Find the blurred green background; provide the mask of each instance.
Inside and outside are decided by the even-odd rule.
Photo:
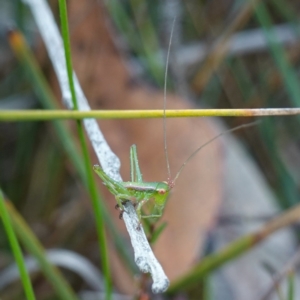
[[[164,83],[165,58],[173,20],[176,16],[170,63],[168,89],[194,102],[197,106],[213,108],[255,108],[300,107],[299,65],[300,61],[300,32],[299,21],[300,5],[298,1],[271,0],[267,1],[214,0],[206,1],[156,1],[134,0],[122,1],[110,0],[103,3],[99,1],[97,5],[103,5],[118,44],[134,74],[154,87],[162,88]],[[46,122],[9,122],[0,124],[0,182],[1,188],[31,226],[45,247],[64,247],[85,255],[89,251],[89,259],[99,264],[98,252],[93,248],[95,241],[95,228],[84,203],[71,204],[82,196],[82,188],[59,141],[53,132],[51,124]],[[276,196],[279,205],[283,210],[299,203],[300,150],[299,145],[299,116],[265,117],[259,129],[249,132],[238,133],[257,162]],[[11,27],[20,29],[33,49],[38,49],[39,41],[36,28],[30,12],[22,1],[10,1],[0,0],[0,109],[28,109],[41,108],[36,90],[26,72],[15,57],[8,44],[7,33]],[[4,230],[0,227],[0,270],[14,261]],[[50,299],[51,293],[42,279],[37,275],[32,279],[41,299]],[[66,271],[67,278],[80,290],[84,284],[78,276]],[[15,290],[7,289],[3,299],[19,299],[20,286]],[[246,119],[227,117],[226,121],[231,128],[240,124]],[[49,1],[53,8],[57,13],[57,1]],[[43,70],[47,77],[50,66],[43,66]],[[60,231],[57,223],[63,224],[65,231]]]

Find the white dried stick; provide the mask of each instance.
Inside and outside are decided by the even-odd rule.
[[[60,85],[64,102],[69,109],[73,109],[68,79],[62,39],[50,8],[45,0],[23,0],[30,8],[34,17],[47,49]],[[169,281],[164,272],[160,264],[154,255],[142,228],[138,226],[139,222],[134,208],[130,201],[124,205],[126,212],[123,217],[127,229],[130,237],[134,252],[135,260],[136,264],[142,272],[150,272],[153,279],[152,290],[155,293],[165,292],[169,285]],[[100,130],[99,126],[95,119],[84,119],[84,125],[88,136],[91,142],[102,167],[106,173],[116,181],[122,181],[119,171],[120,166],[120,162],[117,156],[112,152]],[[75,73],[74,74],[74,82],[78,103],[79,110],[91,110],[87,100],[81,88]]]

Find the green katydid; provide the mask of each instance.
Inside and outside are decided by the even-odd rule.
[[[182,165],[179,170],[174,179],[171,179],[170,172],[169,163],[167,159],[167,164],[169,175],[168,181],[158,182],[144,182],[141,173],[138,161],[136,145],[132,145],[130,149],[131,182],[118,182],[109,177],[98,164],[93,167],[95,171],[103,181],[111,193],[115,196],[117,203],[116,207],[121,209],[120,219],[124,211],[123,204],[126,201],[133,201],[140,223],[142,218],[157,218],[161,217],[169,194],[179,176],[186,165],[201,149],[222,135],[244,128],[256,125],[258,121],[241,125],[223,132],[219,134],[194,151]],[[141,215],[141,207],[150,200],[154,201],[154,213],[149,215]]]
[[[172,181],[164,182],[144,182],[142,176],[139,166],[137,154],[136,145],[132,145],[130,149],[130,157],[131,177],[131,181],[127,182],[118,182],[109,177],[98,165],[93,166],[95,171],[103,181],[106,186],[111,193],[115,196],[117,203],[117,207],[121,208],[121,213],[120,217],[122,216],[123,208],[123,201],[133,201],[139,219],[141,222],[141,218],[159,218],[162,214],[168,195],[173,185]],[[153,199],[155,203],[154,209],[157,213],[146,216],[141,216],[141,209],[144,204],[151,199]]]

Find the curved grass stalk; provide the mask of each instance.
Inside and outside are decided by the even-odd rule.
[[[14,231],[10,216],[6,207],[5,202],[2,192],[0,188],[0,213],[6,233],[14,255],[19,271],[21,280],[23,285],[26,297],[29,300],[36,300],[33,289],[27,269],[24,260],[21,249]]]
[[[300,211],[300,205],[293,207],[267,223],[260,229],[253,233],[243,236],[214,254],[207,256],[186,275],[172,283],[167,293],[173,294],[174,293],[187,288],[193,285],[206,276],[211,272],[232,259],[237,257],[242,254],[251,249],[256,245],[264,240],[273,233],[283,228],[299,221]]]
[[[43,247],[38,240],[25,221],[21,216],[14,208],[10,201],[5,201],[5,207],[8,212],[13,224],[14,229],[18,236],[21,241],[30,253],[35,256],[39,264],[41,269],[53,287],[60,299],[67,300],[76,300],[78,299],[74,292],[69,285],[58,269],[49,262],[45,254]]]

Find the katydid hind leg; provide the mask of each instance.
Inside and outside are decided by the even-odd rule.
[[[105,185],[110,189],[111,189],[113,194],[117,193],[117,189],[122,189],[122,185],[108,176],[104,171],[99,165],[94,165],[93,169],[102,180]]]
[[[130,149],[130,156],[131,174],[131,180],[134,182],[143,182],[142,174],[140,170],[139,164],[138,162],[137,149],[136,145],[132,145]]]
[[[94,169],[95,171],[98,175],[103,181],[103,182],[107,187],[112,194],[114,195],[117,202],[117,207],[119,207],[119,209],[124,210],[123,203],[125,201],[130,201],[134,200],[126,193],[126,189],[123,185],[109,177],[100,166],[96,165],[95,164]]]
[[[109,177],[99,165],[94,165],[93,169],[102,180],[103,182],[111,192],[113,194],[116,196],[120,194],[125,195],[126,195],[126,189],[120,182],[116,181]]]

